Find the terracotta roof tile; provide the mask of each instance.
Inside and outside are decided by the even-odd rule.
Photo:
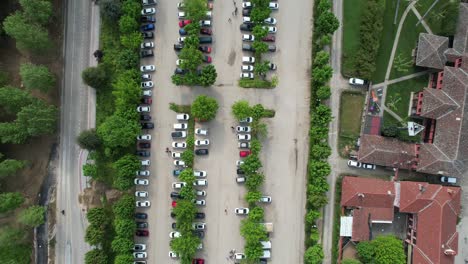
[[[468,3],[460,3],[459,9],[459,13],[456,32],[454,38],[453,48],[462,54],[464,53],[468,53]]]
[[[416,65],[419,66],[432,68],[439,69],[443,69],[447,60],[445,56],[444,52],[448,49],[449,41],[448,37],[444,37],[426,33],[420,33],[419,38],[417,51],[416,58]]]
[[[449,96],[442,90],[439,89],[425,88],[423,92],[423,102],[421,116],[429,118],[436,119],[458,108],[458,104]]]
[[[343,177],[342,186],[341,206],[368,207],[393,208],[393,203],[395,196],[394,184],[392,182],[369,178],[353,177]]]

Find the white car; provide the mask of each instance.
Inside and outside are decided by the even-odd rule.
[[[235,253],[234,255],[234,259],[237,260],[241,260],[246,258],[245,254],[241,253]]]
[[[200,22],[200,26],[205,27],[211,27],[211,21],[209,20],[203,20],[201,21]]]
[[[273,34],[277,32],[277,28],[274,26],[263,26],[263,28],[268,30],[268,33],[272,33]]]
[[[176,117],[177,120],[185,120],[183,121],[189,120],[190,116],[189,115],[184,113],[185,114],[177,114]]]
[[[144,8],[143,10],[142,8],[141,15],[151,15],[156,13],[156,9],[154,8]]]
[[[177,61],[176,59],[176,65],[179,66],[182,64],[183,60],[182,59],[178,59]]]
[[[169,251],[169,257],[172,258],[178,258],[179,256],[176,252],[172,251]]]
[[[350,78],[349,80],[349,84],[352,85],[360,86],[365,84],[366,82],[364,80],[357,78]]]
[[[175,189],[180,189],[188,184],[185,182],[173,182],[172,184],[172,188]]]
[[[148,170],[139,170],[141,171],[136,171],[136,176],[150,176],[150,171]]]
[[[137,259],[146,259],[147,257],[147,253],[145,252],[135,252],[134,254],[133,252],[133,257]]]
[[[141,49],[155,48],[154,47],[154,42],[145,42],[141,43]]]
[[[186,167],[185,162],[181,160],[174,160],[174,162],[173,162],[175,166],[177,166]]]
[[[136,197],[144,198],[149,196],[148,193],[149,192],[143,191],[136,191],[135,194]]]
[[[186,13],[182,11],[178,12],[178,15],[179,19],[182,19],[186,17]]]
[[[271,196],[262,196],[259,200],[259,202],[266,203],[271,203],[272,199]]]
[[[254,57],[244,56],[242,58],[242,62],[244,63],[248,63],[252,64],[255,63],[255,59]]]
[[[251,127],[249,126],[237,126],[236,129],[237,132],[242,133],[246,133],[251,132]]]
[[[242,119],[238,121],[241,123],[252,123],[253,121],[253,117],[249,117],[245,118]]]
[[[254,35],[244,34],[242,36],[242,40],[244,41],[248,41],[253,42],[255,39]]]
[[[141,160],[141,166],[150,166],[150,160]]]
[[[175,123],[173,126],[174,129],[179,130],[186,130],[188,128],[188,124],[186,123]]]
[[[212,16],[212,12],[211,11],[207,11],[206,13],[206,17],[211,18]]]
[[[207,194],[205,190],[195,190],[195,194],[198,196],[206,196]]]
[[[242,8],[247,9],[251,9],[253,6],[251,2],[243,2],[242,4]]]
[[[244,176],[237,176],[236,178],[236,182],[239,183],[244,183],[246,181],[246,177]]]
[[[150,112],[151,109],[150,106],[138,106],[137,108],[137,112]]]
[[[147,81],[145,82],[141,82],[141,88],[150,88],[154,87],[154,83],[151,81]]]
[[[254,66],[250,65],[242,65],[241,67],[241,71],[246,72],[252,72],[254,70]]]
[[[136,251],[145,251],[146,249],[146,244],[135,244],[133,250]]]
[[[276,70],[277,69],[277,65],[273,63],[269,63],[268,65],[270,70]]]
[[[205,171],[201,171],[195,170],[193,173],[195,177],[205,177],[207,176],[207,172]]]
[[[147,141],[151,141],[151,135],[147,134],[145,134],[137,136],[137,140],[141,141],[143,140]]]
[[[254,79],[254,74],[250,72],[242,72],[244,73],[240,73],[240,78],[249,79]]]
[[[250,141],[251,139],[251,135],[249,134],[239,134],[237,135],[238,139],[239,140]]]
[[[150,207],[150,201],[136,201],[136,207]]]
[[[237,160],[236,162],[236,166],[239,167],[243,164],[244,164],[244,161],[240,160]]]
[[[178,41],[180,44],[184,43],[186,37],[180,37],[179,36]]]
[[[195,129],[195,133],[196,135],[200,135],[207,136],[208,135],[208,131],[207,129],[197,128]]]
[[[151,97],[152,95],[152,91],[150,90],[143,90],[142,92],[142,96],[144,96]]]
[[[247,16],[244,16],[243,19],[243,23],[248,24],[252,23],[251,18]]]
[[[264,21],[266,24],[275,25],[277,22],[278,21],[274,18],[270,17],[264,20]]]
[[[275,2],[270,2],[269,4],[269,8],[273,10],[278,10],[279,8],[279,4]]]
[[[178,4],[177,2],[177,7],[178,9],[182,9],[185,8],[185,4],[183,2],[179,2]]]
[[[181,237],[181,234],[180,233],[176,231],[172,231],[171,233],[170,231],[169,237],[172,238],[176,238]]]
[[[239,142],[238,145],[239,148],[250,148],[250,142]]]
[[[194,222],[196,223],[192,223],[192,228],[195,230],[204,230],[206,225],[205,223],[201,222]]]
[[[141,72],[154,72],[156,68],[155,67],[154,65],[144,65],[140,67]]]
[[[359,162],[355,160],[348,160],[347,165],[350,167],[361,168],[362,166],[363,165]]]
[[[376,169],[376,165],[375,164],[363,163],[362,164],[362,168],[365,169],[374,170]]]
[[[147,80],[151,80],[151,75],[149,74],[143,74],[142,73],[141,78]]]
[[[142,0],[142,5],[144,6],[153,5],[157,4],[155,0]]]
[[[175,159],[181,158],[181,154],[183,153],[180,152],[172,152],[171,154],[173,158],[177,158]]]
[[[210,143],[208,139],[203,139],[205,140],[195,140],[195,146],[208,146]]]
[[[203,179],[201,180],[195,180],[193,183],[194,186],[207,186],[207,180]]]
[[[238,215],[248,215],[249,213],[249,208],[235,208],[235,213]]]
[[[193,200],[194,204],[200,206],[205,206],[206,205],[206,201],[204,200]]]
[[[146,179],[135,178],[134,180],[134,184],[137,185],[142,185],[146,186],[149,185],[149,181],[150,180]]]
[[[185,149],[187,146],[186,142],[173,142],[172,145],[173,148],[178,148]]]

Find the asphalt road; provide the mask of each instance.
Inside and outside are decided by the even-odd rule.
[[[61,123],[58,172],[57,197],[56,251],[55,263],[74,264],[84,264],[84,254],[91,248],[84,241],[85,230],[87,225],[85,215],[78,202],[78,196],[87,181],[81,176],[81,163],[86,159],[86,155],[75,142],[78,134],[83,130],[95,126],[95,98],[94,91],[82,83],[81,73],[87,66],[96,65],[92,53],[98,47],[99,25],[99,11],[97,6],[93,5],[91,1],[72,1],[68,0],[66,5],[65,12],[66,23],[65,21],[64,61],[65,61],[61,99]],[[60,214],[60,210],[65,210],[65,215]]]
[[[209,138],[211,142],[209,157],[196,158],[194,168],[208,171],[207,203],[206,208],[199,209],[207,214],[206,236],[203,241],[205,247],[198,256],[205,258],[208,263],[232,263],[226,259],[229,250],[236,248],[238,253],[243,251],[243,241],[239,229],[241,217],[234,216],[233,208],[246,205],[243,199],[245,188],[236,184],[235,162],[238,158],[237,140],[230,127],[235,125],[231,112],[231,105],[237,100],[246,99],[253,104],[259,103],[276,110],[276,118],[265,120],[268,125],[269,135],[263,143],[262,159],[266,177],[264,193],[272,196],[273,200],[272,204],[266,206],[266,221],[276,224],[271,239],[273,246],[271,263],[302,263],[303,254],[305,201],[305,178],[308,149],[307,137],[309,121],[309,80],[312,1],[294,0],[280,5],[280,10],[271,14],[278,19],[277,47],[278,51],[271,55],[271,61],[278,64],[279,86],[274,89],[244,89],[237,87],[242,57],[240,24],[243,17],[233,17],[234,6],[231,1],[214,1],[213,18],[214,39],[212,57],[218,73],[217,83],[213,87],[205,88],[176,87],[171,82],[170,78],[175,68],[176,55],[172,48],[178,36],[178,24],[176,2],[162,0],[158,4],[155,46],[155,58],[145,59],[142,63],[155,63],[157,70],[153,78],[155,83],[152,112],[156,127],[152,132],[151,182],[148,188],[152,204],[149,211],[150,238],[138,240],[148,242],[148,263],[178,263],[168,258],[170,223],[170,197],[172,178],[172,159],[165,152],[166,147],[170,147],[172,126],[175,121],[175,113],[168,108],[171,101],[180,104],[190,104],[197,95],[204,94],[217,98],[220,107],[216,119],[203,124],[196,124],[210,129]],[[223,209],[229,210],[227,216]],[[242,3],[237,0],[237,7]],[[233,19],[230,24],[228,18]]]

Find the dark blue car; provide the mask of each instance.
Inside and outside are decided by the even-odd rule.
[[[182,37],[183,36],[187,35],[187,31],[183,28],[179,29],[179,33]]]
[[[143,31],[153,31],[155,29],[155,25],[152,23],[144,25],[141,27],[142,32]]]
[[[178,176],[180,175],[183,170],[179,169],[175,170],[173,170],[173,176],[177,177]]]

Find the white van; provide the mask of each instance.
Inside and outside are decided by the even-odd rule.
[[[446,176],[442,176],[438,179],[440,179],[440,182],[450,184],[457,184],[457,178],[453,177]]]
[[[263,259],[267,259],[271,258],[271,254],[270,250],[263,250],[263,255],[259,258]]]
[[[271,245],[272,247],[271,241],[261,241],[262,247],[262,249],[271,249]]]

